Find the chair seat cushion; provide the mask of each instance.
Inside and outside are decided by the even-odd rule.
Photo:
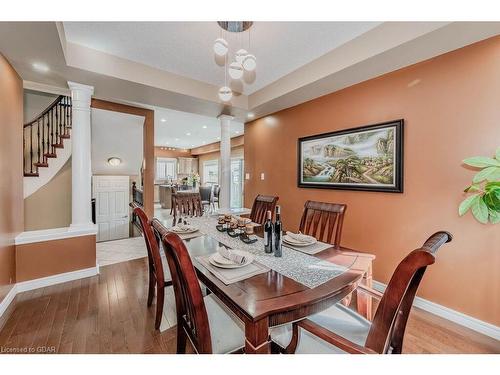
[[[341,304],[337,304],[315,315],[310,316],[309,319],[319,325],[359,345],[364,345],[370,328],[371,323],[363,317]],[[321,339],[306,330],[299,328],[299,342],[295,353],[300,354],[345,354],[347,353]],[[285,325],[271,330],[271,336],[274,341],[284,348],[289,345],[292,335],[292,325]]]
[[[212,342],[212,350],[214,354],[223,354],[232,352],[244,346],[245,338],[243,324],[228,308],[212,294],[204,297],[209,323]]]

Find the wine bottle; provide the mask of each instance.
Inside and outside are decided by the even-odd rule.
[[[273,245],[272,247],[273,239],[272,241],[273,235],[273,224],[271,219],[272,215],[271,211],[267,211],[267,219],[264,225],[264,247],[265,253],[272,253],[273,251]]]
[[[276,206],[276,220],[274,226],[274,254],[277,258],[282,256],[282,225],[280,215],[280,206]]]

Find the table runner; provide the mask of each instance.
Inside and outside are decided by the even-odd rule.
[[[332,247],[332,245],[318,241],[315,244],[307,246],[294,246],[284,242],[283,246],[288,248],[294,250],[307,254],[312,255],[316,254],[322,251]]]
[[[255,255],[257,262],[286,276],[310,288],[314,288],[338,276],[349,269],[347,267],[341,266],[289,248],[283,246],[282,257],[275,257],[274,254],[268,254],[264,253],[264,243],[263,239],[259,237],[256,243],[248,245],[237,238],[232,238],[225,233],[219,231],[215,228],[217,219],[204,217],[200,218],[195,217],[189,219],[190,223],[199,227],[201,232],[213,238],[231,248],[245,250]],[[353,256],[353,264],[355,259]]]

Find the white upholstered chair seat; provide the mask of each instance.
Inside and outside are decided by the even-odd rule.
[[[319,325],[357,344],[364,346],[370,327],[371,323],[363,317],[341,304],[337,304],[322,312],[311,316],[310,315],[309,319]],[[299,328],[299,340],[295,354],[345,354],[347,353],[303,329]],[[288,346],[292,337],[292,325],[285,325],[271,330],[271,336],[274,341],[284,348]]]
[[[209,322],[212,345],[212,352],[215,354],[224,354],[232,352],[244,346],[245,340],[245,336],[242,322],[229,310],[212,294],[204,297],[204,301],[206,308]]]

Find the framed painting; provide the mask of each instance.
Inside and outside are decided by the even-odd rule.
[[[298,186],[304,188],[319,188],[373,191],[403,193],[403,135],[404,121],[401,119],[388,122],[299,138],[298,143]]]

